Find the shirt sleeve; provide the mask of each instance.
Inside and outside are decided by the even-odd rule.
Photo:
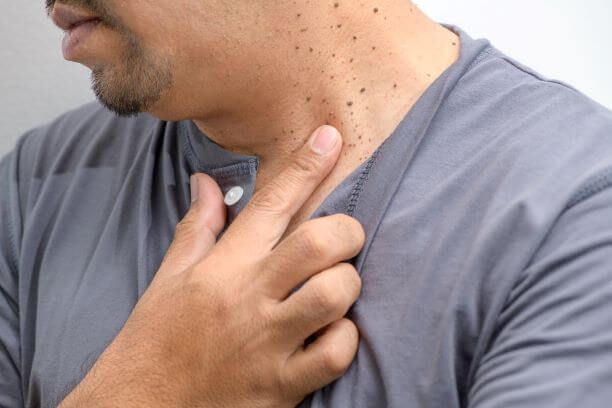
[[[612,399],[612,187],[602,185],[601,181],[591,191],[591,195],[582,197],[562,213],[511,292],[498,321],[497,329],[487,351],[479,362],[469,394],[469,408],[517,408],[566,407],[597,408],[610,406]]]
[[[15,243],[16,235],[14,228],[17,205],[16,154],[14,151],[0,160],[0,407],[23,407],[22,388],[20,369],[21,365],[19,329],[18,281],[16,245]]]

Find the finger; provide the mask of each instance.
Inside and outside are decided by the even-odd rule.
[[[322,126],[314,132],[309,141],[293,155],[288,166],[274,179],[255,193],[250,202],[240,214],[225,233],[222,242],[229,241],[234,243],[238,242],[241,249],[248,248],[253,251],[258,249],[262,251],[270,250],[278,241],[286,229],[290,220],[297,212],[335,165],[339,156],[342,144],[339,132],[331,126]]]
[[[294,390],[309,393],[322,388],[343,375],[349,367],[355,356],[358,348],[359,336],[358,330],[354,323],[344,318],[331,323],[314,342],[305,347],[300,347],[288,360],[285,366],[287,380],[290,388],[295,386]]]
[[[293,289],[316,273],[356,256],[362,248],[365,240],[364,230],[357,220],[343,214],[337,214],[312,220],[301,225],[287,237],[283,239],[266,259],[262,269],[266,272],[259,277],[264,281],[264,288],[269,295],[276,299],[285,299]]]
[[[221,190],[213,179],[207,175],[200,173],[196,173],[190,178],[192,196],[192,200],[189,211],[176,227],[174,238],[156,275],[161,276],[166,274],[179,273],[201,260],[211,248],[215,245],[217,237],[225,225],[226,211]]]
[[[302,343],[305,339],[332,322],[343,317],[358,298],[361,290],[361,280],[358,273],[352,265],[347,263],[340,263],[331,268],[314,275],[298,290],[278,305],[279,309],[279,319],[284,328],[283,333],[286,333],[287,340],[296,344]]]

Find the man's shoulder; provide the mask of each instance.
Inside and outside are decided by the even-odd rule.
[[[612,111],[595,101],[566,82],[545,77],[535,70],[494,48],[490,47],[486,57],[479,63],[463,78],[468,84],[468,97],[471,97],[476,117],[492,124],[509,138],[529,144],[529,142],[547,142],[585,144],[601,143],[611,147],[610,140],[612,136]]]
[[[17,145],[21,159],[47,167],[53,162],[78,160],[91,153],[99,156],[103,153],[136,145],[144,139],[150,131],[160,121],[147,114],[142,114],[126,118],[118,116],[109,111],[97,102],[92,102],[67,112],[45,125],[32,129],[20,138]]]
[[[562,212],[604,190],[612,187],[612,112],[569,85],[543,77],[491,47],[478,57],[442,99],[413,159],[402,177],[393,199],[398,214],[414,215],[404,209],[410,205],[427,205],[428,213],[461,214],[464,219],[485,220],[490,224],[496,220],[511,219],[516,213],[535,218],[543,225],[549,225]]]
[[[92,102],[67,112],[45,125],[34,128],[22,135],[10,155],[13,159],[19,182],[27,184],[27,180],[38,179],[45,179],[53,175],[73,173],[78,169],[110,168],[116,166],[120,158],[132,157],[150,141],[152,132],[163,122],[147,114],[141,114],[130,117],[120,117],[109,111],[97,102]]]
[[[475,179],[485,183],[490,182],[507,190],[509,197],[534,193],[541,198],[540,193],[550,191],[551,186],[555,186],[553,197],[559,200],[569,199],[592,184],[607,177],[612,185],[612,111],[598,103],[566,83],[547,78],[492,47],[485,56],[462,77],[444,110],[446,135],[440,136],[446,143],[449,153],[458,157],[457,165],[478,168],[482,177]]]

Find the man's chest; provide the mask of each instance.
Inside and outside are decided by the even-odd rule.
[[[508,285],[524,260],[503,254],[501,249],[511,243],[512,229],[516,227],[516,220],[486,219],[486,206],[476,207],[456,196],[452,201],[443,190],[430,189],[420,200],[397,198],[380,220],[366,230],[370,242],[358,260],[364,290],[349,316],[355,321],[361,333],[361,343],[354,363],[342,378],[313,397],[311,406],[404,406],[433,400],[431,406],[461,406],[478,345],[485,340],[479,334],[488,330],[487,316],[494,315]],[[61,194],[49,194],[31,211],[24,235],[20,268],[20,298],[22,370],[27,406],[50,405],[76,385],[120,330],[136,303],[151,281],[172,239],[175,226],[187,208],[167,182],[157,177],[144,189],[140,180],[127,179],[119,189],[86,177],[67,186]],[[87,184],[87,194],[77,197],[75,183]],[[378,203],[364,201],[357,210],[363,212]],[[350,196],[353,184],[346,183],[347,192],[339,191],[339,197]],[[100,180],[113,179],[102,174]],[[186,183],[176,180],[172,186]],[[526,241],[522,245],[527,248],[532,244]]]
[[[146,290],[171,241],[175,225],[182,210],[174,200],[167,200],[165,212],[153,205],[138,205],[144,200],[152,203],[151,194],[143,194],[140,189],[129,188],[130,179],[117,183],[116,178],[99,171],[78,178],[72,177],[69,183],[58,177],[42,194],[27,216],[21,246],[19,294],[20,313],[21,370],[26,406],[53,406],[83,378],[101,353],[121,329],[141,295]],[[154,187],[145,190],[155,192]]]
[[[312,406],[397,406],[398,401],[416,401],[425,395],[434,396],[447,407],[459,399],[462,377],[467,375],[474,338],[478,323],[457,292],[475,293],[470,281],[465,281],[453,251],[443,245],[436,247],[425,232],[397,235],[399,230],[383,225],[371,246],[362,268],[363,292],[350,315],[361,331],[361,343],[356,360],[343,378],[314,396]],[[142,221],[135,218],[121,223],[109,221],[98,236],[81,237],[78,247],[66,245],[64,237],[80,229],[75,224],[55,230],[52,235],[58,238],[46,241],[39,264],[32,264],[30,285],[23,315],[23,360],[29,406],[52,404],[81,380],[101,353],[117,334],[152,278],[171,239],[171,225],[150,226],[147,234],[140,235],[138,225]]]

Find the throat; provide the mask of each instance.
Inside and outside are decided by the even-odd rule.
[[[338,163],[292,221],[292,228],[310,217],[328,195],[352,172],[371,157],[375,150],[390,136],[426,90],[459,56],[459,39],[456,34],[425,17],[409,2],[401,2],[396,13],[380,11],[375,17],[377,22],[363,26],[359,18],[327,25],[335,30],[333,39],[310,38],[318,43],[317,50],[290,47],[282,53],[291,52],[292,58],[276,61],[273,67],[261,66],[261,81],[254,80],[240,97],[235,99],[228,98],[228,105],[219,110],[220,114],[195,122],[206,135],[225,148],[235,152],[259,156],[260,163],[255,190],[268,183],[291,161],[292,153],[303,145],[315,129],[324,124],[336,127],[342,135],[343,147]],[[316,35],[316,29],[300,34],[302,43],[308,34]],[[359,33],[346,37],[348,31]]]

